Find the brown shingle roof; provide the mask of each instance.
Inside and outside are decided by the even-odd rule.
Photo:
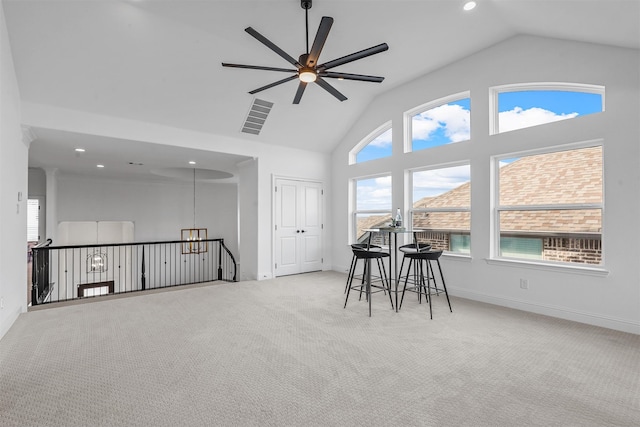
[[[500,204],[505,205],[534,205],[564,203],[600,203],[602,199],[602,150],[600,146],[524,157],[500,168]]]
[[[378,228],[386,226],[391,222],[391,215],[390,214],[386,215],[378,215],[362,218],[357,221],[357,233],[356,235],[358,239],[366,232],[362,230],[372,228]]]
[[[602,147],[597,147],[586,148],[524,157],[500,168],[500,204],[510,206],[580,203],[602,203]],[[500,226],[501,231],[551,233],[565,232],[582,233],[599,233],[601,229],[601,211],[597,210],[537,211],[510,211],[501,213]],[[417,213],[414,219],[414,227],[436,230],[469,230],[469,212],[446,213],[442,212]],[[414,208],[468,207],[470,203],[470,182],[435,197],[424,198],[414,203]]]
[[[435,197],[425,197],[414,203],[414,208],[429,208],[470,207],[470,182],[467,182],[447,192]]]

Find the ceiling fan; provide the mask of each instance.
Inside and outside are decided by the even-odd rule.
[[[223,67],[231,67],[293,73],[296,73],[290,76],[248,92],[254,94],[298,78],[299,84],[292,104],[299,104],[302,96],[308,83],[314,82],[342,102],[348,98],[328,83],[324,78],[332,78],[381,83],[385,77],[328,71],[333,68],[345,64],[388,50],[388,45],[383,43],[318,65],[318,60],[333,23],[333,18],[326,16],[322,18],[311,49],[309,51],[308,11],[312,5],[312,0],[301,0],[301,7],[305,9],[306,27],[306,53],[300,55],[298,61],[251,27],[247,27],[245,31],[272,50],[291,64],[297,69],[290,69],[238,64],[222,63]]]

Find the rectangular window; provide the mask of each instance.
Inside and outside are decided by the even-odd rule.
[[[451,252],[456,253],[470,254],[470,234],[460,234],[450,233],[450,248]]]
[[[386,175],[377,177],[354,180],[353,185],[354,189],[353,193],[355,197],[354,204],[352,228],[352,242],[361,242],[367,235],[366,229],[383,227],[389,224],[391,220],[392,204],[391,175]]]
[[[515,237],[501,236],[500,243],[501,255],[504,257],[515,257],[531,259],[542,259],[543,248],[542,239],[538,238]]]
[[[39,220],[40,208],[38,199],[28,199],[27,204],[27,242],[38,242],[40,237],[39,234]]]
[[[496,256],[502,257],[597,265],[602,264],[602,212],[603,208],[602,163],[602,145],[506,158],[496,159],[497,183],[496,223],[499,234]]]
[[[419,240],[431,244],[433,249],[464,254],[470,254],[470,165],[466,164],[458,166],[411,172],[411,179],[413,195],[411,214],[412,225],[414,230],[424,230],[416,234]]]

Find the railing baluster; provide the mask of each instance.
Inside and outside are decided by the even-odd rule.
[[[141,282],[142,290],[145,290],[145,249],[143,245],[142,247],[142,251],[141,270]]]
[[[86,294],[96,296],[106,293],[119,293],[205,282],[216,280],[235,281],[237,268],[234,257],[224,244],[223,239],[207,239],[197,243],[200,251],[182,253],[190,242],[184,241],[150,242],[113,244],[108,245],[38,246],[32,248],[32,270],[31,293],[32,305],[81,298]]]

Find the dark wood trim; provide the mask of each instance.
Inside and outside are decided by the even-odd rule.
[[[88,289],[99,288],[106,286],[108,287],[108,294],[114,294],[114,281],[105,281],[103,282],[97,282],[93,283],[81,284],[77,285],[77,297],[80,298],[84,297],[84,290]]]

